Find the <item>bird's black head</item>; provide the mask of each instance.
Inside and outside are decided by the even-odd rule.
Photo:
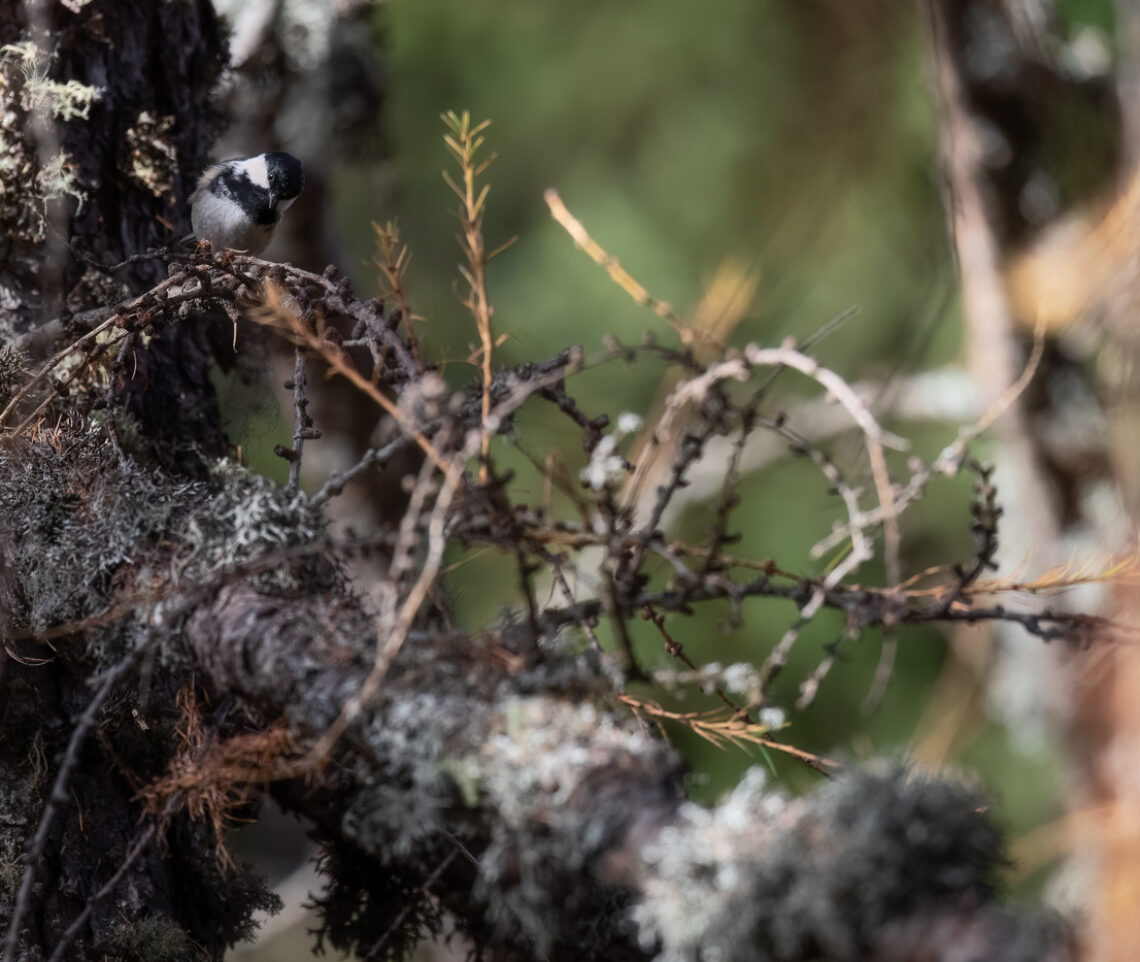
[[[284,152],[268,152],[264,154],[270,190],[278,200],[292,200],[300,194],[304,186],[304,174],[302,164],[296,157]]]

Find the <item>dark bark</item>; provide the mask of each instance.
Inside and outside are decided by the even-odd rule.
[[[210,2],[94,4],[75,14],[58,4],[0,4],[0,43],[37,42],[41,69],[58,82],[79,81],[102,91],[85,118],[58,122],[46,111],[23,111],[18,86],[8,105],[19,119],[11,131],[11,149],[29,163],[20,182],[11,177],[5,187],[19,198],[20,207],[5,211],[7,248],[0,280],[6,291],[2,328],[9,338],[59,316],[66,330],[68,318],[122,292],[150,287],[163,275],[163,262],[143,259],[112,275],[94,265],[117,262],[180,238],[187,231],[186,200],[219,126],[209,98],[226,56],[224,40]],[[64,931],[118,866],[139,830],[135,794],[148,762],[135,751],[115,765],[117,732],[106,726],[84,745],[53,825],[18,958],[47,958]],[[0,742],[0,794],[5,811],[0,849],[6,883],[18,878],[22,852],[39,818],[69,732],[90,697],[88,679],[107,665],[77,637],[61,643],[69,655],[30,672],[9,660],[0,669],[5,736]],[[182,818],[168,836],[174,859],[165,859],[158,848],[149,845],[113,897],[96,906],[82,938],[66,958],[90,958],[83,945],[101,945],[106,953],[139,938],[142,924],[170,948],[190,953],[190,938],[215,956],[244,928],[249,906],[266,898],[256,893],[221,914],[197,913],[191,903],[208,904],[223,885],[200,828]],[[147,442],[141,456],[186,468],[201,455],[187,455],[190,438],[202,453],[224,450],[201,327],[193,324],[162,329],[146,350],[133,350],[113,376],[112,396],[134,416]],[[47,152],[63,150],[85,200],[78,206],[71,197],[48,201],[45,237],[37,236],[33,209],[42,190],[34,178]],[[10,567],[13,547],[28,537],[6,517],[5,620],[10,629],[33,594]],[[98,489],[110,512],[123,507],[111,489],[127,476],[95,473],[75,481]],[[78,573],[76,585],[90,578],[94,593],[104,595],[118,561]],[[151,697],[160,703],[178,690],[179,678],[159,669],[152,677]],[[67,552],[77,548],[60,529],[48,540],[62,566]],[[28,467],[19,448],[0,453],[6,472]],[[18,886],[3,885],[3,914],[9,917]],[[58,488],[48,497],[67,498]]]
[[[163,263],[147,259],[130,265],[112,277],[91,264],[114,264],[145,250],[180,240],[189,231],[186,201],[204,164],[221,120],[211,106],[212,88],[226,60],[225,42],[211,4],[205,0],[160,4],[131,0],[112,6],[88,5],[77,13],[47,2],[24,5],[10,0],[0,18],[0,43],[37,42],[44,66],[58,82],[77,81],[100,89],[87,118],[63,122],[24,111],[24,146],[30,159],[62,149],[85,198],[78,208],[71,197],[49,202],[49,230],[42,242],[25,230],[8,231],[11,244],[1,280],[14,295],[15,306],[4,322],[9,331],[24,332],[45,319],[87,309],[116,282],[138,290],[161,279]],[[182,438],[192,434],[206,454],[223,451],[215,400],[208,381],[209,354],[200,329],[179,327],[161,332],[151,350],[135,353],[121,395],[165,458],[181,458]],[[24,195],[27,204],[37,188],[30,183]]]

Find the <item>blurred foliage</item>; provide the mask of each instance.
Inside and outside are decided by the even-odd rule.
[[[909,4],[720,2],[715,11],[674,0],[607,5],[533,4],[512,0],[476,5],[420,0],[385,6],[393,79],[388,122],[401,226],[414,254],[409,283],[430,353],[452,359],[452,380],[466,384],[475,371],[463,363],[475,332],[442,278],[452,278],[459,254],[442,184],[441,111],[462,107],[495,120],[488,137],[499,158],[490,170],[489,245],[517,234],[519,243],[491,266],[490,283],[498,331],[510,334],[498,357],[504,361],[543,358],[573,339],[596,351],[606,333],[634,341],[648,328],[671,337],[661,321],[629,300],[551,221],[540,195],[553,184],[594,236],[651,292],[687,314],[701,297],[703,283],[726,257],[738,256],[761,276],[756,302],[734,337],[737,342],[806,335],[853,304],[861,312],[822,345],[819,356],[851,377],[890,374],[951,359],[958,339],[948,297],[953,281],[934,158],[934,120],[924,81],[919,17]],[[811,569],[805,547],[826,531],[835,505],[810,465],[786,463],[745,483],[741,552]],[[853,646],[851,667],[837,666],[809,720],[796,718],[796,738],[835,748],[835,731],[853,731],[878,644],[868,637]],[[721,637],[713,617],[685,626],[700,659],[756,660],[782,632],[793,612],[768,604],[749,612],[749,625]],[[576,379],[576,390],[599,410],[647,412],[664,373],[658,364],[608,364]],[[511,603],[511,561],[480,556],[454,571],[449,581],[460,616],[479,624]],[[786,674],[788,695],[838,629],[821,622],[805,635]],[[942,657],[938,638],[919,638],[903,645],[925,653],[902,661],[928,680]],[[559,444],[558,433],[541,434],[541,411],[523,420],[517,433],[534,457]],[[650,665],[668,663],[658,641],[646,630],[640,643]],[[706,519],[693,516],[679,534],[701,539]],[[933,539],[969,550],[963,529]],[[560,448],[574,477],[582,452]],[[906,741],[905,726],[897,726],[885,743]],[[540,482],[521,456],[514,467]],[[914,688],[900,672],[898,688]]]
[[[931,162],[934,131],[923,80],[919,22],[911,6],[878,1],[855,4],[722,1],[712,10],[672,0],[605,6],[512,2],[472,5],[428,0],[386,5],[394,82],[388,122],[404,232],[416,255],[411,281],[444,356],[465,358],[470,332],[440,279],[455,263],[454,224],[440,201],[439,112],[460,107],[495,120],[490,135],[500,158],[490,174],[493,187],[487,226],[490,242],[519,234],[520,245],[491,272],[500,329],[511,333],[506,359],[546,355],[563,346],[569,311],[576,337],[591,346],[606,332],[634,338],[653,321],[616,291],[605,276],[582,257],[574,257],[540,201],[543,188],[554,185],[595,237],[655,294],[685,311],[699,300],[703,282],[726,256],[740,255],[761,273],[760,294],[740,337],[769,339],[811,329],[855,302],[863,306],[868,320],[837,335],[832,348],[855,363],[896,363],[914,342],[896,335],[913,324],[949,267],[936,177]],[[645,397],[653,384],[637,382]]]
[[[956,281],[940,194],[934,111],[926,82],[922,23],[915,4],[881,0],[839,4],[815,0],[721,0],[713,5],[676,0],[628,0],[624,3],[428,0],[395,0],[377,8],[391,58],[387,124],[392,196],[362,193],[366,178],[346,165],[334,187],[338,225],[351,253],[345,264],[363,286],[375,285],[370,221],[397,217],[413,256],[407,283],[428,357],[447,359],[445,373],[454,385],[471,384],[478,372],[466,360],[478,335],[456,296],[457,226],[440,173],[447,163],[439,114],[460,108],[493,120],[487,143],[500,156],[489,171],[488,248],[518,234],[519,242],[488,268],[497,332],[509,335],[496,357],[501,363],[545,359],[572,341],[596,351],[607,333],[635,342],[647,328],[672,339],[662,321],[634,303],[550,220],[541,192],[553,185],[594,237],[654,294],[687,315],[719,264],[734,256],[759,274],[758,296],[732,340],[775,343],[788,334],[804,337],[854,304],[860,313],[820,346],[817,356],[849,378],[894,376],[952,361],[960,345]],[[807,712],[790,712],[785,741],[841,759],[907,751],[946,657],[945,639],[932,632],[903,631],[893,683],[879,712],[866,718],[860,708],[875,669],[880,639],[866,635],[849,644]],[[817,471],[803,461],[788,461],[744,481],[737,524],[745,536],[739,552],[801,571],[821,570],[805,549],[829,529],[838,506]],[[1058,798],[1048,749],[1014,748],[1000,728],[986,722],[958,762],[979,771],[1015,834],[1055,813]],[[943,482],[903,519],[907,571],[969,557],[968,481]],[[675,627],[696,662],[761,661],[796,614],[790,605],[756,601],[745,607],[745,625],[722,633],[715,610]],[[458,619],[469,627],[487,623],[515,603],[513,560],[483,555],[456,558],[446,584]],[[587,412],[649,411],[666,371],[659,365],[609,363],[576,378],[571,392],[588,401]],[[522,413],[515,442],[500,439],[502,463],[518,468],[524,483],[542,484],[529,460],[557,448],[574,478],[584,458],[561,423],[536,408]],[[693,764],[692,791],[700,799],[720,795],[758,756],[712,748],[686,732],[669,731]],[[776,690],[785,706],[843,626],[823,614],[805,631]],[[1105,26],[1111,3],[1062,3],[1069,24]],[[953,431],[902,425],[922,455],[936,452]],[[651,627],[639,625],[635,642],[651,668],[670,663]],[[808,787],[817,776],[777,756],[775,769],[793,790]],[[700,541],[709,516],[693,509],[677,534]],[[858,444],[842,438],[830,447],[855,466]],[[271,448],[270,429],[259,425],[255,447]],[[693,710],[709,703],[696,694],[678,704]],[[785,398],[800,390],[796,377],[784,377]]]
[[[1072,36],[1075,31],[1085,27],[1097,28],[1107,34],[1112,32],[1115,22],[1114,0],[1057,0],[1055,5],[1057,17],[1062,27]]]

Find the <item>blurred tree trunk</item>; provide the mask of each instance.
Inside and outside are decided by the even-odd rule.
[[[1051,21],[1051,7],[1026,0],[933,0],[934,49],[943,100],[942,127],[949,190],[948,209],[957,235],[970,354],[991,399],[1012,382],[1030,332],[1039,323],[1047,333],[1045,359],[1030,390],[999,425],[1002,457],[1015,464],[1014,546],[1003,554],[1013,565],[1033,556],[1039,565],[1064,565],[1073,554],[1105,559],[1134,553],[1140,472],[1135,440],[1140,409],[1135,324],[1140,288],[1135,242],[1140,225],[1140,145],[1136,85],[1140,70],[1136,4],[1118,2],[1116,75],[1088,73],[1075,57],[1062,64],[1063,37]],[[1140,932],[1131,907],[1140,879],[1140,799],[1133,761],[1140,752],[1140,657],[1131,645],[1117,645],[1079,654],[1033,650],[1033,661],[1056,661],[1047,693],[1052,722],[1068,739],[1073,775],[1066,840],[1080,893],[1089,962],[1113,962],[1140,956]],[[1121,623],[1135,624],[1138,610],[1135,593],[1118,588],[1114,598],[1081,596]],[[1031,218],[1033,182],[1049,185],[1061,208],[1045,218]],[[1082,114],[1109,135],[1087,149],[1080,134]],[[1037,677],[1024,661],[1019,672],[1023,680]],[[1032,530],[1037,547],[1017,534]]]

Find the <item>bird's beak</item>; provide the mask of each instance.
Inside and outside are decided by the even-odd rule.
[[[272,208],[276,208],[278,200],[277,195],[273,191],[269,191],[269,206]]]

